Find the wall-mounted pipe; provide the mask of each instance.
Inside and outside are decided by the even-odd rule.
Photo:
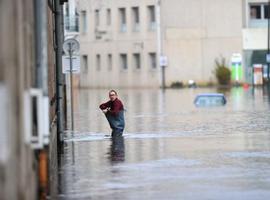
[[[56,94],[57,104],[56,108],[57,120],[57,139],[58,147],[60,147],[62,143],[61,139],[61,135],[63,131],[63,112],[64,114],[63,109],[64,109],[63,105],[64,101],[63,92],[63,80],[64,80],[62,72],[62,48],[64,36],[63,37],[64,32],[63,25],[63,9],[61,3],[62,1],[58,0],[54,0],[54,17],[55,33],[54,31],[55,37],[55,44],[56,50],[55,48],[56,60]]]
[[[47,51],[48,53],[47,24],[47,2],[45,1],[35,0],[35,45],[36,68],[36,76],[35,87],[42,89],[43,94],[44,96],[48,96],[48,56]]]

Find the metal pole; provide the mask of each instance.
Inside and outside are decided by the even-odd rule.
[[[69,49],[70,65],[70,98],[71,114],[71,129],[73,132],[74,128],[74,120],[73,105],[73,74],[71,73],[73,73],[72,69],[73,71],[72,62],[72,48],[70,42],[69,44]]]
[[[161,66],[160,64],[160,60],[161,56],[163,56],[162,39],[161,21],[161,0],[157,0],[156,7],[156,11],[157,29],[157,51],[158,63],[159,69],[161,72],[160,78],[161,78],[160,84],[162,89],[165,89],[166,85],[165,84],[165,66]]]
[[[47,59],[48,61],[47,52],[47,14],[46,10],[47,6],[47,3],[43,1],[35,0],[35,33],[36,41],[35,39],[36,59],[36,70],[37,68],[36,75],[36,87],[41,88],[44,96],[48,96],[48,64]]]
[[[36,74],[35,87],[36,87],[42,90],[44,105],[42,106],[49,106],[48,87],[48,56],[47,52],[48,48],[47,31],[47,1],[34,0],[35,10],[35,56]],[[38,176],[39,184],[38,190],[39,192],[39,199],[45,199],[46,197],[49,186],[48,177],[49,172],[47,167],[48,165],[48,147],[47,145],[49,141],[49,133],[50,132],[44,132],[44,141],[46,141],[46,145],[45,148],[39,151],[38,154],[39,178]],[[49,116],[46,116],[48,121],[47,122],[43,121],[44,126],[48,126],[45,128],[49,131],[49,120]],[[49,111],[45,109],[43,115],[49,115]]]
[[[55,46],[56,54],[56,99],[57,103],[56,107],[57,123],[57,139],[58,147],[60,147],[62,142],[61,139],[61,135],[63,131],[63,85],[62,64],[62,50],[63,38],[62,17],[62,7],[60,4],[60,0],[54,0],[55,24],[55,42],[56,48]]]
[[[166,86],[165,81],[165,66],[163,65],[161,66],[162,70],[162,89],[165,89]]]
[[[267,41],[268,39],[267,44],[268,47],[267,48],[267,53],[269,56],[270,50],[270,0],[268,0],[268,34]],[[269,85],[269,72],[270,64],[267,60],[267,67],[268,65],[267,70],[267,82]]]

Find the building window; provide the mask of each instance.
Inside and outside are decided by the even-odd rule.
[[[111,9],[107,9],[106,16],[106,22],[109,27],[111,24]]]
[[[75,7],[75,11],[76,12],[71,12],[71,10],[73,11],[73,9],[67,4],[64,5],[64,11],[63,9],[64,13],[63,12],[64,16],[64,21],[65,31],[68,32],[78,32],[79,30],[79,15],[77,10]]]
[[[120,28],[120,32],[125,32],[127,31],[126,16],[126,9],[124,8],[119,8],[119,14]]]
[[[88,59],[87,55],[83,55],[82,58],[82,62],[83,72],[86,73],[88,72]]]
[[[253,19],[257,20],[268,19],[268,15],[269,11],[268,4],[264,3],[260,3],[262,4],[250,4],[250,17],[251,21]]]
[[[149,29],[151,30],[155,30],[156,28],[156,19],[155,6],[148,6],[148,17]]]
[[[81,15],[82,25],[82,30],[81,28],[82,32],[82,33],[86,33],[87,31],[87,18],[86,11],[81,11]]]
[[[132,10],[132,22],[133,30],[134,32],[138,32],[139,30],[140,19],[139,14],[139,7],[133,7]]]
[[[67,3],[68,4],[64,4],[64,14],[65,16],[69,16],[69,4]]]
[[[100,54],[97,54],[96,57],[96,67],[97,71],[100,71],[101,69],[101,59]]]
[[[100,25],[100,15],[99,10],[95,10],[95,25],[96,27]]]
[[[259,28],[266,27],[267,25],[267,21],[269,14],[269,8],[267,3],[250,3],[249,6],[249,26],[255,28]]]
[[[139,53],[135,53],[134,55],[133,53],[133,58],[134,68],[136,69],[140,69],[141,67],[141,58]]]
[[[112,69],[112,64],[113,66],[112,59],[112,54],[108,54],[108,61],[107,59],[108,66],[108,70],[111,71]]]
[[[266,5],[265,3],[264,8],[264,18],[267,19],[269,18],[269,5]]]
[[[157,67],[157,62],[156,59],[157,61],[156,54],[157,53],[149,53],[149,62],[151,69],[156,69]]]
[[[260,19],[262,18],[261,7],[260,5],[251,5],[250,8],[250,19]]]
[[[128,69],[127,56],[127,54],[120,54],[120,61],[121,69],[125,70]]]

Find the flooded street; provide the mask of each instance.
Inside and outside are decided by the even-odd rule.
[[[247,200],[264,199],[270,199],[270,102],[267,92],[260,88],[244,90],[243,88],[236,88],[226,91],[220,91],[204,88],[206,89],[192,89],[170,90],[163,91],[150,89],[142,90],[131,89],[118,91],[119,95],[125,106],[126,127],[124,137],[111,140],[110,135],[111,131],[103,113],[98,109],[99,104],[107,100],[107,90],[78,90],[75,102],[75,132],[66,132],[63,152],[61,156],[61,164],[59,172],[59,186],[60,190],[59,199],[153,199],[231,199],[243,199]],[[223,92],[227,98],[227,105],[223,107],[199,108],[194,107],[193,101],[197,94],[206,92]]]

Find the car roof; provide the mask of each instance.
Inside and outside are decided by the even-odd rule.
[[[224,94],[220,93],[201,93],[203,94],[198,94],[197,97],[211,96],[212,97],[213,96],[224,97]]]

